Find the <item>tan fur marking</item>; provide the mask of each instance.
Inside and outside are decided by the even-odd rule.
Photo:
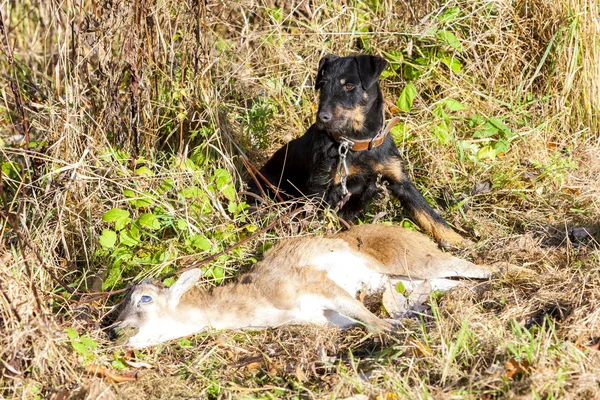
[[[356,174],[360,174],[362,171],[363,170],[353,165],[349,165],[348,170],[348,176],[351,176]],[[338,172],[334,172],[334,174],[333,183],[336,185],[340,184],[340,176],[336,173]]]
[[[365,119],[364,107],[360,106],[352,110],[351,111],[352,121],[353,130],[358,131],[362,130],[364,125]]]
[[[404,173],[401,161],[396,158],[391,158],[384,163],[374,163],[372,167],[374,171],[383,175],[383,177],[394,182],[400,182],[404,177]]]
[[[345,109],[340,106],[333,107],[333,113],[334,119],[342,119],[346,120],[350,122],[354,130],[359,131],[363,129],[365,119],[364,110],[364,106],[358,106],[353,109]]]
[[[427,213],[423,211],[415,211],[413,216],[421,228],[433,235],[436,241],[440,243],[445,242],[452,244],[457,244],[463,242],[464,238],[453,230],[452,228],[436,221]]]

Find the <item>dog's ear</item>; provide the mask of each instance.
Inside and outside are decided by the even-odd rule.
[[[315,83],[315,89],[318,90],[321,88],[322,84],[322,80],[325,72],[325,68],[328,63],[333,61],[339,58],[338,56],[331,54],[329,54],[325,56],[319,61],[318,70],[318,71]]]
[[[358,66],[358,70],[361,81],[362,86],[364,90],[367,90],[373,86],[377,81],[379,77],[387,65],[387,61],[381,57],[369,55],[359,55],[355,56]]]

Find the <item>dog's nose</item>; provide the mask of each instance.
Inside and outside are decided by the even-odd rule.
[[[332,115],[331,111],[327,111],[323,110],[318,113],[318,117],[321,122],[326,123],[332,120]]]

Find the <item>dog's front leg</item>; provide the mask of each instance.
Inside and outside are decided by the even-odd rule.
[[[422,229],[433,235],[436,241],[443,247],[447,247],[458,244],[469,244],[470,242],[457,233],[447,224],[445,220],[436,213],[427,202],[412,182],[404,172],[402,167],[402,163],[399,157],[393,157],[380,165],[377,171],[382,174],[389,183],[389,189],[395,197],[399,199],[403,206]]]
[[[457,244],[468,244],[469,242],[456,232],[434,211],[411,181],[406,178],[398,182],[392,184],[388,187],[399,200],[412,217],[424,230],[433,235],[436,241],[443,247],[450,247]]]

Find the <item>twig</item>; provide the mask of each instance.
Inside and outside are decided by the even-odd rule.
[[[246,156],[242,154],[241,159],[244,164],[252,176],[255,182],[261,191],[262,194],[267,198],[265,194],[261,184],[258,182],[254,176],[254,174],[258,175],[267,185],[275,194],[275,195],[280,202],[284,201],[279,192],[279,189],[274,186],[261,172],[250,162]]]

